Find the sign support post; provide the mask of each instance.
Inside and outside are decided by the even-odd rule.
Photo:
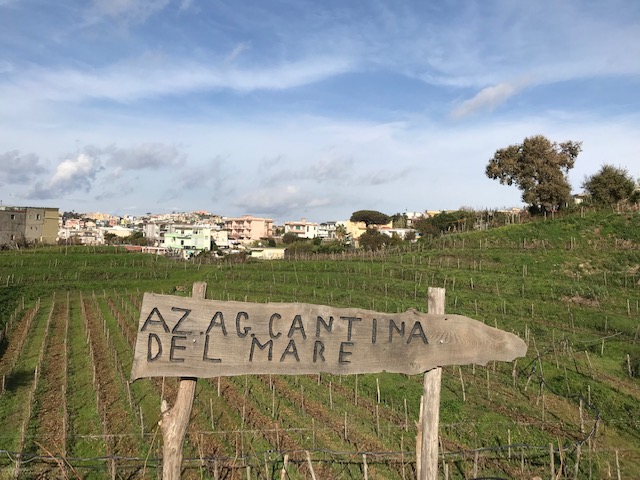
[[[439,417],[441,386],[442,367],[437,367],[425,372],[423,382],[423,394],[421,400],[417,445],[416,466],[418,480],[437,480],[439,433]],[[428,287],[428,314],[445,314],[445,288]]]
[[[179,480],[181,475],[184,440],[190,419],[196,388],[197,378],[191,377],[180,377],[177,396],[173,407],[168,407],[166,400],[162,400],[160,425],[163,438],[163,480]],[[205,282],[197,282],[193,284],[192,298],[205,299],[207,285]]]

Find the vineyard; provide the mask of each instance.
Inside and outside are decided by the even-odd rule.
[[[208,282],[207,298],[256,302],[302,302],[394,312],[413,308],[425,312],[427,287],[446,287],[446,312],[462,314],[519,335],[529,346],[527,357],[508,363],[444,368],[440,423],[441,478],[636,478],[640,473],[640,220],[633,216],[599,214],[444,237],[394,250],[263,262],[211,262],[197,258],[182,262],[107,248],[59,247],[0,252],[0,478],[160,478],[161,468],[160,404],[164,398],[172,405],[178,383],[172,378],[129,381],[142,297],[144,291],[188,296],[194,281]],[[384,373],[379,375],[243,376],[199,380],[185,448],[184,477],[226,479],[319,478],[415,478],[415,441],[423,377]]]

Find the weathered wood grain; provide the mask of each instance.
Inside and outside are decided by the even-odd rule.
[[[208,377],[250,374],[312,374],[324,372],[338,374],[372,373],[385,371],[409,374],[421,373],[438,366],[473,364],[483,365],[490,361],[510,361],[526,354],[526,344],[517,336],[460,315],[426,314],[412,310],[399,314],[381,313],[362,309],[333,307],[299,303],[267,303],[227,302],[145,293],[142,304],[131,379],[158,376]]]
[[[173,407],[168,406],[166,400],[162,400],[160,425],[163,438],[163,473],[162,478],[166,480],[179,480],[181,476],[184,440],[191,415],[197,382],[196,378],[180,378],[176,400]],[[193,285],[192,298],[205,299],[207,283],[198,282]]]

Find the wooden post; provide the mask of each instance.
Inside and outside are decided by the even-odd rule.
[[[367,455],[365,454],[362,455],[363,461],[363,474],[364,480],[368,480],[368,472]]]
[[[169,409],[166,400],[162,400],[160,425],[163,438],[163,480],[176,480],[180,479],[182,463],[184,439],[190,418],[195,394],[197,378],[180,377],[178,392],[174,406]],[[192,298],[205,299],[207,284],[203,282],[197,282],[193,284]]]
[[[287,470],[289,455],[285,453],[284,457],[280,480],[285,480],[287,475]]]
[[[417,476],[418,480],[437,480],[438,458],[438,443],[439,415],[442,369],[441,366],[428,371],[424,374],[421,413],[419,421],[419,429],[421,433],[417,447]],[[429,287],[428,292],[428,314],[444,314],[445,306],[445,288]]]
[[[310,454],[309,450],[305,451],[306,455],[307,463],[311,476],[312,480],[316,480],[316,476],[314,471]]]

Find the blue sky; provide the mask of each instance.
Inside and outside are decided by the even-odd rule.
[[[90,1],[0,0],[0,201],[6,205],[47,205],[80,212],[100,211],[120,214],[204,210],[226,216],[249,214],[268,216],[280,222],[302,218],[319,222],[346,219],[357,209],[374,209],[390,214],[409,211],[522,206],[520,190],[487,178],[483,171],[495,151],[539,133],[554,141],[583,141],[583,149],[568,177],[576,194],[585,176],[595,174],[604,163],[626,168],[633,177],[640,177],[640,1],[543,0],[532,2],[509,0],[458,1],[350,0],[100,0]]]

